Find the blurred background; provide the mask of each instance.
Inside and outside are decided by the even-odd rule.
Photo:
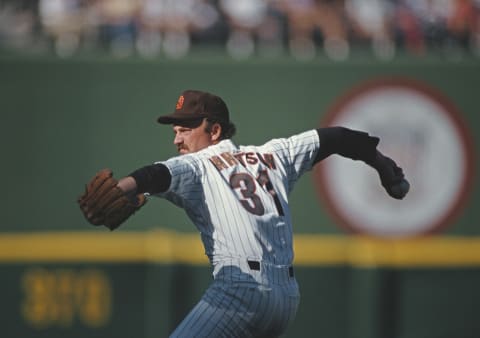
[[[115,232],[87,224],[75,203],[86,182],[99,170],[109,166],[118,178],[144,165],[176,155],[170,127],[155,123],[158,116],[172,111],[180,93],[186,89],[202,89],[219,95],[226,101],[238,130],[234,140],[237,144],[258,144],[320,126],[339,125],[362,129],[381,137],[380,149],[400,163],[411,183],[411,193],[402,201],[391,201],[380,187],[377,176],[360,163],[332,157],[324,161],[299,181],[290,196],[295,236],[295,271],[303,295],[296,319],[284,336],[288,337],[371,338],[480,338],[480,251],[478,159],[480,144],[480,0],[123,0],[0,0],[0,137],[4,194],[1,198],[0,245],[1,337],[94,337],[131,338],[166,337],[196,303],[212,279],[198,234],[183,211],[156,197]]]
[[[165,0],[1,0],[0,5],[0,44],[4,49],[21,51],[34,54],[49,53],[64,57],[88,53],[106,53],[115,57],[124,57],[135,55],[145,58],[167,57],[175,59],[188,56],[191,50],[211,48],[224,51],[234,59],[243,59],[256,55],[272,57],[287,54],[299,60],[309,60],[320,54],[334,60],[345,60],[359,51],[368,52],[378,59],[389,60],[399,53],[421,56],[433,51],[456,60],[464,54],[479,56],[480,50],[479,0],[301,0],[296,1],[280,0],[187,0],[183,1]]]

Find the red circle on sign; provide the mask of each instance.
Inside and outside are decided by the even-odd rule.
[[[473,143],[467,128],[458,109],[443,95],[437,90],[426,84],[419,81],[407,78],[381,78],[368,81],[355,87],[337,100],[321,121],[322,127],[335,125],[340,118],[344,118],[349,107],[355,102],[381,90],[390,89],[407,89],[418,94],[440,106],[450,126],[454,129],[463,150],[463,170],[459,187],[455,197],[450,201],[448,207],[442,214],[418,231],[412,231],[400,235],[396,234],[392,237],[400,237],[429,234],[441,231],[453,223],[466,204],[472,188],[474,175]],[[313,177],[317,192],[337,224],[349,232],[366,234],[383,237],[385,234],[381,232],[372,232],[357,220],[347,215],[340,205],[341,201],[334,198],[330,187],[332,179],[325,169],[325,164],[321,163],[315,167]],[[443,160],[448,161],[450,157],[446,153]],[[390,197],[385,193],[386,199]],[[415,185],[410,188],[415,190]]]

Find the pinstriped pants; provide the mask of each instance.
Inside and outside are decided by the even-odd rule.
[[[235,278],[223,278],[226,274],[219,274],[197,304],[169,337],[278,337],[285,331],[289,323],[294,319],[298,306],[300,297],[297,283],[294,277],[285,276],[281,278],[276,278],[275,283],[260,283],[249,275],[242,272],[236,267],[229,266],[230,270],[239,270],[229,275]],[[238,274],[250,277],[238,279]]]

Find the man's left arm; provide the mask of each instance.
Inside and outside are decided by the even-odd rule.
[[[154,194],[166,191],[170,187],[171,175],[168,169],[165,165],[158,163],[141,168],[136,170],[129,175],[118,180],[115,179],[111,170],[107,169],[102,170],[95,175],[86,186],[85,192],[78,199],[79,206],[87,221],[93,225],[104,225],[111,230],[116,229],[144,205],[147,201],[146,197],[144,193]]]

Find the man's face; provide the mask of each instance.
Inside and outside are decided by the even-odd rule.
[[[174,124],[173,129],[175,137],[174,138],[174,143],[177,148],[178,152],[183,155],[184,154],[193,153],[203,149],[213,144],[214,144],[210,133],[206,132],[205,129],[207,121],[205,119],[200,122],[196,121],[192,123],[183,123],[180,125]]]

